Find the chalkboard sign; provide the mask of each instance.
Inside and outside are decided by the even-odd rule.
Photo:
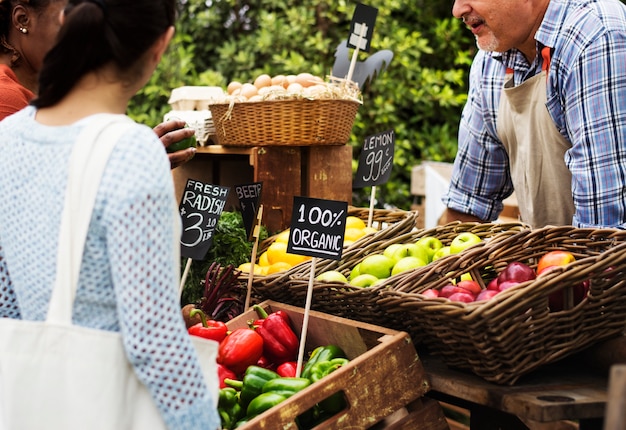
[[[203,260],[212,244],[214,231],[225,205],[229,192],[229,188],[201,182],[192,179],[188,179],[179,208],[183,226],[183,231],[181,241],[181,256],[197,260]]]
[[[341,259],[343,247],[348,206],[347,202],[295,196],[294,201],[287,252],[294,254],[337,260]]]
[[[395,135],[393,130],[389,130],[366,138],[359,160],[357,172],[353,184],[353,188],[362,188],[366,186],[373,186],[385,183],[389,180],[393,163],[395,147]]]
[[[262,190],[262,181],[248,184],[238,185],[234,187],[237,196],[240,204],[245,229],[249,240],[252,240],[253,233]]]
[[[370,42],[372,38],[378,11],[376,8],[359,3],[357,5],[351,22],[350,35],[347,42],[347,46],[354,49],[358,48],[360,51],[369,52],[370,48]]]

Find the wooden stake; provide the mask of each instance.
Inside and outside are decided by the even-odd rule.
[[[308,286],[304,313],[303,317],[302,332],[301,331],[299,350],[296,371],[296,376],[299,376],[301,373],[303,362],[306,341],[310,311],[311,304],[312,300],[312,290],[314,279],[315,274],[316,258],[311,258],[311,264],[310,273]]]
[[[255,224],[253,230],[253,234],[254,242],[251,257],[251,265],[250,272],[248,275],[247,289],[247,293],[245,302],[244,311],[245,312],[249,309],[251,297],[251,293],[254,274],[254,267],[256,260],[256,256],[257,252],[260,233],[260,228],[262,219],[263,207],[261,204],[257,212],[257,216]]]

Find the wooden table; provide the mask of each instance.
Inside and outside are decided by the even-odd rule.
[[[204,147],[199,147],[196,156],[185,164],[173,170],[173,176],[179,202],[188,178],[217,185],[228,186],[240,185],[253,182],[263,182],[261,201],[264,207],[263,214],[265,226],[273,233],[287,228],[291,222],[294,196],[301,196],[352,202],[352,149],[351,145],[297,146],[231,146],[209,145]],[[232,192],[227,201],[227,211],[238,206],[238,199]]]
[[[469,373],[450,369],[437,358],[427,356],[422,358],[431,386],[428,396],[437,400],[470,410],[470,428],[480,430],[523,430],[539,428],[557,428],[540,423],[554,423],[567,420],[578,421],[580,430],[602,430],[607,400],[608,377],[589,372],[587,368],[572,362],[565,362],[550,365],[522,378],[513,386],[505,386],[490,383],[479,377]]]

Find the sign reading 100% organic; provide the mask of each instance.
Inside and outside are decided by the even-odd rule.
[[[337,201],[295,196],[294,201],[287,252],[302,255],[337,260],[341,259],[342,254],[348,205],[346,201]]]

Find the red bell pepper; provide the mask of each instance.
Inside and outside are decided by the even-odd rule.
[[[242,374],[249,366],[257,363],[263,353],[263,339],[256,331],[248,328],[234,329],[230,334],[229,333],[220,344],[218,351],[217,362],[225,366],[233,371],[238,375]]]
[[[197,314],[199,314],[202,322],[191,326],[188,330],[188,334],[220,342],[227,336],[228,328],[224,322],[212,320],[207,321],[206,316],[202,310],[198,309],[194,309],[189,313],[191,319]]]
[[[296,375],[297,366],[297,362],[293,361],[288,361],[281,364],[277,367],[276,372],[282,377],[295,377]]]
[[[257,327],[256,332],[263,338],[263,352],[265,356],[271,360],[277,365],[279,365],[287,361],[294,361],[297,357],[299,346],[299,340],[291,327],[288,315],[282,311],[277,311],[268,315],[266,311],[257,304],[253,307],[260,317],[264,319],[263,324]]]
[[[217,363],[217,369],[220,389],[229,386],[223,381],[226,379],[235,379],[238,377],[237,376],[233,371],[229,369],[225,366],[221,364]]]

